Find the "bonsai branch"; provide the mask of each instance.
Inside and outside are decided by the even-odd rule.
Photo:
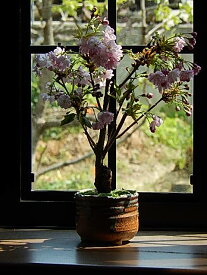
[[[89,70],[91,81],[92,87],[94,92],[97,90],[95,86],[95,85],[92,74],[92,70],[91,66],[89,66]],[[102,107],[99,100],[98,96],[95,96],[98,107],[100,111],[102,111]]]
[[[104,150],[104,156],[105,156],[111,147],[114,142],[115,142],[116,138],[116,137],[121,129],[124,123],[127,116],[127,113],[124,113],[120,121],[118,126],[115,130],[111,132],[108,138],[108,140]]]
[[[137,59],[135,65],[133,65],[134,67],[130,73],[129,74],[118,87],[119,88],[123,87],[124,85],[131,77],[138,69],[140,65],[140,63]]]
[[[87,127],[86,127],[81,123],[82,126],[85,134],[88,140],[89,144],[94,152],[95,152],[96,143],[95,145],[95,143],[91,137],[87,130]]]
[[[91,151],[85,154],[86,155],[81,156],[78,158],[68,161],[60,162],[49,166],[41,169],[37,169],[37,172],[35,172],[36,179],[42,175],[54,170],[59,169],[63,167],[71,165],[76,164],[92,156],[93,155],[93,151]],[[131,137],[133,133],[137,130],[144,124],[145,120],[145,118],[140,124],[129,133],[125,135],[124,136],[122,139],[121,137],[117,143],[117,145],[119,145],[127,139]],[[39,160],[38,168],[39,168],[42,157],[46,150],[47,146],[46,145],[41,155],[40,162]]]
[[[116,136],[116,140],[117,139],[119,138],[123,135],[132,127],[141,119],[147,115],[145,114],[147,114],[155,107],[163,100],[163,97],[162,97],[154,104],[146,111],[141,115],[132,123],[126,128],[123,132]]]

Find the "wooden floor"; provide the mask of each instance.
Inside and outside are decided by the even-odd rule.
[[[38,272],[42,272],[50,274],[75,274],[75,272],[83,273],[90,271],[90,274],[106,274],[111,271],[128,274],[207,274],[207,233],[191,232],[161,231],[141,231],[128,243],[121,246],[87,246],[81,243],[76,231],[72,230],[32,229],[6,229],[0,228],[0,274],[6,274],[12,271],[19,274],[38,274]]]

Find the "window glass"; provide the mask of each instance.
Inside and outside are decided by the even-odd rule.
[[[117,188],[130,188],[148,192],[192,192],[192,187],[190,184],[190,176],[192,173],[193,144],[192,133],[192,116],[186,116],[185,111],[176,111],[176,106],[162,102],[153,109],[163,120],[163,124],[156,128],[156,133],[151,133],[149,126],[149,120],[143,119],[117,141]],[[153,92],[154,96],[152,99],[140,98],[147,108],[155,103],[161,96],[156,88],[155,89],[145,77],[141,82],[137,83],[136,94],[139,95]],[[117,78],[121,82],[126,72],[125,67],[130,65],[130,59],[126,57],[122,60],[122,64],[117,71]],[[185,59],[193,62],[193,56],[189,54],[185,54]],[[147,67],[141,68],[140,73],[149,70]],[[192,83],[189,83],[189,92],[192,93]],[[127,122],[129,126],[133,121],[130,117]]]
[[[192,117],[186,117],[185,112],[177,112],[174,106],[168,106],[160,104],[157,108],[159,114],[163,119],[164,123],[154,134],[149,131],[149,122],[145,119],[135,126],[117,142],[117,188],[134,188],[141,191],[157,192],[193,192],[190,183],[190,177],[192,170],[193,141],[192,136]],[[35,180],[32,186],[32,190],[76,190],[93,187],[94,177],[94,156],[80,126],[75,121],[69,125],[60,126],[60,121],[64,118],[65,112],[55,103],[51,105],[48,101],[44,101],[42,95],[45,91],[50,75],[45,74],[43,78],[38,78],[32,72],[32,169],[35,176]],[[76,30],[74,19],[80,24],[85,22],[87,18],[82,18],[86,6],[90,7],[90,1],[32,1],[31,8],[31,16],[32,45],[46,45],[59,43],[73,45],[71,38],[73,34],[66,30],[67,36],[61,34],[61,28],[65,28],[73,24]],[[145,1],[119,0],[117,4],[117,42],[126,45],[142,45],[147,42],[145,38],[137,36],[136,28],[132,28],[131,34],[127,29],[128,25],[126,18],[130,20],[135,13],[140,16],[140,9],[143,15],[143,5],[145,5],[146,16],[149,16],[149,11],[154,12],[154,16],[160,12],[160,16],[164,16],[164,10],[171,11],[174,24],[169,29],[169,22],[158,28],[161,19],[152,24],[146,20],[148,27],[162,32],[177,31],[188,32],[192,30],[192,1]],[[152,92],[158,95],[151,99],[144,99],[145,106],[153,104],[159,95],[149,82],[143,78],[136,90],[137,94]],[[117,80],[121,82],[127,72],[125,68],[130,64],[130,60],[125,57],[117,70]],[[42,13],[46,8],[50,11],[51,21],[50,31],[45,34],[47,22]],[[95,1],[102,15],[107,15],[107,1]],[[127,44],[127,40],[122,39],[122,31],[126,32],[130,41],[134,41]],[[175,17],[179,17],[179,26],[175,26]],[[34,31],[38,23],[42,26],[41,30]],[[193,55],[185,55],[189,60],[193,60]],[[54,43],[48,41],[51,33]],[[184,18],[184,8],[188,16]],[[149,68],[142,68],[143,73]],[[60,25],[56,30],[55,24]],[[131,169],[133,173],[128,176]],[[63,15],[66,19],[64,24]],[[133,40],[133,35],[137,40]],[[192,93],[192,83],[190,88]],[[131,123],[129,118],[127,123]]]
[[[44,100],[46,95],[46,90],[52,78],[52,72],[47,71],[43,71],[41,77],[37,77],[35,72],[32,73],[32,124],[32,167],[35,178],[32,188],[34,190],[76,190],[93,187],[94,178],[94,156],[92,152],[82,128],[76,120],[68,124],[60,125],[66,114],[66,110],[57,105],[57,101],[50,103],[49,100]],[[91,98],[91,103],[93,103],[93,98]],[[88,112],[93,111],[89,109]]]
[[[193,0],[125,0],[121,0],[117,2],[117,39],[118,43],[124,45],[128,46],[137,45],[146,45],[151,37],[155,32],[164,33],[170,34],[176,32],[192,32],[193,8]]]
[[[76,22],[80,25],[86,22],[90,18],[90,14],[87,9],[92,9],[95,4],[100,14],[107,17],[107,0],[81,1],[83,0],[40,0],[38,1],[31,1],[31,45],[57,45],[59,42],[63,45],[77,45],[77,42],[73,35],[76,30]]]
[[[142,120],[118,140],[117,145],[117,188],[133,188],[141,191],[156,192],[192,192],[192,188],[190,184],[190,176],[192,173],[193,144],[192,133],[192,117],[187,117],[185,113],[181,111],[176,111],[176,106],[170,106],[162,102],[155,110],[162,118],[164,122],[156,131],[155,133],[151,133],[149,129],[149,123],[147,119]],[[32,75],[32,146],[33,153],[32,162],[33,172],[35,175],[35,180],[32,186],[33,190],[77,190],[85,188],[93,188],[94,176],[94,156],[80,125],[74,121],[70,124],[64,126],[60,126],[60,122],[63,118],[65,114],[64,110],[55,103],[51,105],[48,101],[44,101],[42,96],[45,92],[48,80],[51,76],[46,74],[38,79],[34,73]],[[152,105],[160,96],[157,90],[143,77],[143,81],[138,86],[136,90],[137,95],[145,93],[152,93],[156,96],[151,99],[142,99],[146,107]],[[125,67],[130,66],[130,60],[126,55],[121,63],[117,71],[117,79],[119,85],[127,72]],[[189,54],[185,54],[185,58],[193,62],[193,56]],[[189,92],[192,93],[192,83],[190,83]],[[130,124],[133,121],[129,118],[126,125]],[[148,69],[144,67],[139,72],[144,72]]]

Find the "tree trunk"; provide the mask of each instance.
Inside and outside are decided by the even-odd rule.
[[[44,36],[44,44],[47,45],[53,45],[54,43],[53,31],[52,22],[53,22],[52,15],[52,0],[44,0],[43,3],[43,8],[42,12],[43,20],[45,21]]]
[[[112,172],[110,168],[104,165],[103,164],[96,156],[95,169],[95,186],[99,194],[100,193],[110,193],[108,192],[112,191],[112,184],[111,186],[112,180]]]
[[[104,142],[106,134],[106,127],[104,127],[104,128],[100,130],[99,138],[97,143],[95,151],[96,151],[95,156],[96,154],[95,167],[95,182],[94,184],[99,194],[100,193],[109,193],[112,189],[112,173],[111,169],[103,164],[104,156]]]

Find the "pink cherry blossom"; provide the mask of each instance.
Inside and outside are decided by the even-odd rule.
[[[180,70],[177,68],[174,69],[168,73],[167,78],[167,79],[170,84],[175,82],[178,78],[180,74]]]
[[[183,81],[189,82],[190,80],[194,75],[194,71],[192,70],[183,70],[185,71],[181,71],[180,74],[180,80]]]
[[[103,129],[105,125],[100,121],[99,121],[92,123],[92,129],[94,130],[98,130]]]
[[[146,97],[149,99],[153,98],[154,96],[154,94],[152,93],[147,93]]]
[[[71,107],[72,106],[71,101],[69,96],[64,94],[61,94],[57,99],[58,105],[62,108],[66,109]]]
[[[107,18],[105,16],[102,21],[102,24],[105,25],[109,25],[109,22]]]
[[[92,128],[95,130],[103,129],[105,125],[106,125],[110,124],[113,120],[114,118],[114,114],[110,112],[106,111],[105,111],[98,113],[98,121],[92,124]]]
[[[55,96],[53,95],[49,95],[46,93],[42,93],[41,95],[43,100],[45,101],[49,101],[51,103],[55,101]]]
[[[106,111],[102,111],[104,112],[100,112],[98,115],[98,120],[104,123],[105,124],[109,124],[113,121],[114,117],[114,114],[110,112]]]
[[[184,47],[185,45],[186,47],[186,43],[184,38],[182,37],[176,37],[174,41],[175,41],[175,46],[174,44],[173,48],[175,52],[180,52]]]
[[[38,54],[36,57],[36,69],[41,70],[42,68],[46,68],[51,71],[57,72],[63,72],[68,68],[69,68],[71,63],[70,58],[67,54],[66,56],[64,49],[62,49],[59,47],[58,47],[53,51],[48,52],[50,53],[42,54]]]
[[[55,50],[48,53],[48,57],[51,62],[51,65],[49,66],[48,67],[49,70],[57,72],[63,72],[69,67],[71,63],[70,58],[68,55],[65,55],[63,50],[59,47],[58,46]]]
[[[157,87],[160,93],[162,93],[163,90],[167,88],[168,88],[168,82],[167,77],[164,73],[160,71],[157,71],[154,73],[149,74],[148,79],[150,81]]]
[[[169,88],[171,84],[175,82],[178,78],[180,75],[180,70],[177,68],[176,68],[171,71],[165,70],[161,71],[157,71],[154,73],[149,74],[148,79],[150,81],[157,87],[160,93],[164,92],[162,91]]]
[[[113,69],[115,69],[119,63],[123,55],[122,47],[121,46],[116,44],[115,40],[116,38],[113,28],[111,28],[108,24],[106,28],[103,32],[103,36],[102,38],[98,38],[94,36],[92,36],[88,38],[82,38],[80,41],[80,53],[84,55],[88,55],[92,62],[98,67],[102,66],[103,67],[108,70]]]
[[[163,122],[163,120],[158,116],[154,115],[153,118],[152,122],[150,124],[150,130],[153,134],[156,130],[156,127],[159,127]]]
[[[112,28],[108,25],[103,33],[104,35],[103,39],[103,43],[107,43],[112,40],[115,41],[116,39],[116,35],[114,33],[114,29]]]
[[[193,66],[194,75],[196,75],[200,72],[201,68],[202,67],[194,63]]]

